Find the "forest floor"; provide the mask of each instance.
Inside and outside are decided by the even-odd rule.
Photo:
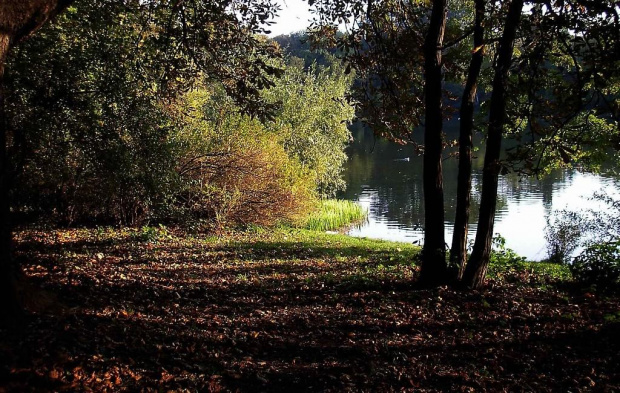
[[[410,245],[294,230],[255,231],[214,237],[193,236],[160,228],[141,229],[21,230],[16,235],[16,253],[29,279],[23,294],[31,311],[19,330],[0,330],[0,392],[25,391],[143,391],[152,392],[185,391],[297,392],[354,391],[620,391],[620,296],[582,291],[567,282],[560,267],[522,263],[493,266],[487,287],[479,291],[459,291],[444,287],[428,291],[414,285],[419,269],[413,262],[418,249]]]

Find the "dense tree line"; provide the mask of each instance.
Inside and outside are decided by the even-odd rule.
[[[345,96],[350,79],[337,64],[330,68],[315,66],[307,72],[299,60],[291,59],[288,65],[277,59],[268,60],[283,70],[281,77],[274,79],[272,88],[260,92],[261,101],[270,108],[271,120],[249,117],[234,99],[227,94],[223,83],[199,77],[188,79],[176,78],[174,88],[159,78],[166,64],[148,57],[156,49],[140,43],[141,24],[132,22],[119,9],[94,7],[85,11],[73,6],[54,24],[23,44],[11,59],[6,77],[8,124],[14,135],[11,151],[11,172],[16,174],[12,203],[16,212],[47,217],[66,224],[93,222],[139,224],[150,220],[185,221],[192,218],[242,223],[274,221],[267,218],[292,216],[316,194],[331,195],[343,186],[340,172],[345,158],[343,148],[348,139],[346,123],[352,116],[351,108],[336,100]],[[298,189],[299,198],[287,194]]]
[[[295,32],[295,33],[280,35],[273,38],[274,41],[278,43],[285,53],[291,56],[303,59],[305,67],[308,68],[315,63],[322,66],[330,66],[334,64],[334,59],[341,54],[335,43],[319,43],[313,41],[313,36],[304,31]],[[340,37],[344,34],[337,31],[336,36]]]

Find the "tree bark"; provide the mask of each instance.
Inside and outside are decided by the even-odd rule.
[[[474,109],[477,90],[477,84],[484,57],[484,34],[485,0],[475,0],[475,19],[472,56],[469,64],[468,75],[461,102],[460,113],[459,158],[456,212],[450,256],[450,270],[456,274],[457,281],[462,279],[467,259],[467,245],[468,225],[470,213],[471,186],[472,180],[472,158],[474,118]]]
[[[13,323],[19,316],[23,315],[23,308],[19,301],[17,289],[17,277],[19,273],[19,268],[12,257],[12,232],[10,202],[10,194],[11,184],[9,167],[8,144],[8,123],[6,117],[5,102],[6,94],[4,84],[4,75],[7,59],[12,47],[27,38],[39,29],[49,20],[62,11],[75,0],[0,0],[0,7],[0,324]]]
[[[443,135],[442,80],[442,50],[447,14],[447,0],[434,0],[432,10],[429,28],[425,41],[424,49],[425,63],[425,119],[423,171],[424,200],[425,214],[425,231],[420,282],[425,285],[439,285],[448,281],[447,268],[445,257],[445,244],[444,203],[442,165]]]
[[[463,276],[463,283],[470,288],[478,288],[483,285],[489,262],[497,198],[498,178],[501,167],[500,157],[503,128],[506,120],[506,104],[507,98],[506,93],[509,71],[511,64],[515,38],[521,16],[524,0],[513,0],[509,6],[503,33],[499,45],[499,49],[493,82],[493,88],[490,107],[488,133],[483,173],[483,181],[481,197],[480,212],[474,248]]]
[[[76,0],[0,0],[0,32],[9,36],[10,40],[9,44],[13,46],[27,38],[37,31],[51,19],[64,10]]]

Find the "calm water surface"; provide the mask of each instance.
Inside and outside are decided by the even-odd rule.
[[[422,159],[416,155],[412,147],[399,145],[373,137],[372,132],[360,126],[353,126],[354,141],[349,148],[349,159],[345,174],[348,188],[340,197],[356,201],[369,210],[368,221],[360,227],[352,229],[348,234],[355,236],[410,242],[422,242],[423,236],[424,208],[422,198]],[[546,257],[544,230],[548,217],[552,212],[563,209],[580,210],[590,207],[596,208],[596,204],[588,199],[596,192],[617,195],[620,182],[614,178],[571,171],[558,171],[543,179],[520,178],[514,174],[500,177],[499,195],[494,231],[505,237],[507,246],[531,260],[540,260]],[[444,164],[444,185],[446,213],[446,240],[450,245],[456,200],[457,159],[445,159]],[[481,150],[474,161],[472,216],[470,222],[470,238],[473,239],[481,185],[483,157]]]

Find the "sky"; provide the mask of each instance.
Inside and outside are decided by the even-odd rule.
[[[281,7],[278,17],[275,19],[275,23],[268,28],[272,31],[269,35],[271,37],[284,34],[288,34],[304,30],[309,26],[312,15],[309,11],[309,7],[308,3],[301,0],[277,0]]]

